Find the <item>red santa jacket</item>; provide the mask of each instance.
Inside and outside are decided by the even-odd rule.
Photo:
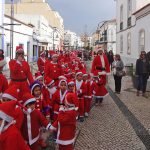
[[[43,74],[44,73],[45,63],[46,62],[45,58],[39,57],[37,62],[38,68],[39,71]]]
[[[98,75],[98,72],[102,72],[104,68],[105,70],[105,72],[108,73],[110,72],[110,67],[108,59],[106,55],[104,53],[102,56],[104,61],[102,63],[101,56],[99,55],[97,55],[94,59],[92,63],[92,67],[91,72],[96,75]]]
[[[50,125],[47,120],[42,114],[41,112],[36,109],[35,109],[30,113],[24,111],[24,119],[22,127],[22,134],[24,138],[29,144],[30,145],[31,145],[37,141],[38,141],[39,137],[39,130],[43,125],[47,130],[50,126]]]
[[[103,77],[103,76],[98,79],[99,80],[94,81],[93,86],[92,84],[93,88],[92,86],[94,96],[98,98],[102,98],[106,96],[107,94],[108,96],[108,92],[106,88],[105,87],[105,83]]]
[[[77,94],[78,98],[78,99],[83,98],[84,98],[84,94],[85,95],[87,91],[87,87],[84,81],[82,79],[79,83],[76,79],[75,84],[75,90]]]
[[[65,109],[60,111],[57,119],[50,128],[50,129],[57,130],[57,138],[56,143],[63,145],[68,145],[74,143],[75,137],[76,125],[76,121],[77,111],[73,108],[67,108],[69,109]]]
[[[65,97],[68,91],[66,90],[62,96],[62,94],[60,89],[58,89],[53,96],[52,101],[52,108],[55,114],[58,114],[59,112],[60,105],[64,105],[64,103]]]
[[[1,99],[1,94],[5,92],[4,91],[8,88],[8,82],[5,76],[0,72],[0,97]]]
[[[92,86],[93,82],[94,81],[88,80],[85,82],[86,88],[86,92],[84,97],[87,98],[92,98],[92,88],[93,84]]]
[[[15,125],[12,125],[8,127],[7,130],[6,130],[3,132],[2,133],[0,136],[0,150],[30,150],[30,149],[27,144],[26,144],[19,131],[16,127]]]
[[[25,61],[22,61],[21,64],[17,63],[17,60],[10,60],[9,64],[10,72],[10,76],[12,81],[14,80],[15,82],[15,80],[19,81],[20,80],[25,81],[23,80],[29,79],[27,80],[31,83],[29,84],[33,83],[34,79],[33,81],[32,73],[31,75],[29,64]]]
[[[59,63],[47,62],[45,65],[45,69],[44,74],[45,72],[45,78],[48,77],[52,79],[57,80],[60,75],[61,77],[62,73],[62,68],[60,64]]]

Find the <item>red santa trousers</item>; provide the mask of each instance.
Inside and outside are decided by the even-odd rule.
[[[92,98],[89,98],[85,97],[84,100],[84,104],[85,112],[89,113],[91,108],[91,106]]]
[[[73,150],[73,144],[67,145],[60,145],[59,143],[59,150]]]
[[[78,98],[79,102],[79,116],[82,117],[84,116],[84,98]]]

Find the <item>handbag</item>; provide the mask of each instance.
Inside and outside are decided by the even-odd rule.
[[[119,71],[117,71],[116,75],[119,76],[125,76],[126,74],[127,73],[123,70]]]

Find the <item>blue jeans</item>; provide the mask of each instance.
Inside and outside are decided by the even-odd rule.
[[[138,85],[137,90],[141,91],[140,90],[144,93],[146,92],[146,88],[147,84],[148,74],[142,74],[138,76]]]

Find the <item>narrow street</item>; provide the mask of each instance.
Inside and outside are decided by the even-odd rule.
[[[114,89],[113,79],[112,76],[109,79],[109,88],[110,95],[105,98],[102,105],[93,107],[90,115],[88,119],[83,123],[79,123],[80,134],[79,135],[75,145],[75,150],[112,150],[143,150],[150,149],[150,145],[148,141],[150,140],[150,117],[149,119],[150,112],[149,107],[150,103],[149,99],[146,99],[142,97],[135,97],[135,89],[130,88],[128,87],[132,87],[131,78],[129,77],[124,77],[123,82],[123,92],[119,95],[115,95],[110,88]]]

